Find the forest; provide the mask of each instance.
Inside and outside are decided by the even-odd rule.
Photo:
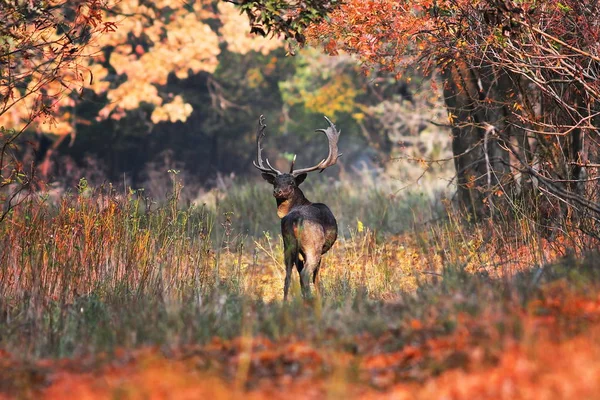
[[[593,0],[11,0],[0,3],[0,399],[213,398],[591,399],[600,398],[600,136],[600,3]]]

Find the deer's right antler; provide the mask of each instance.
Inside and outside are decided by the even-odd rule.
[[[297,176],[301,174],[311,172],[317,170],[321,172],[328,167],[333,165],[337,163],[337,158],[342,156],[341,152],[338,155],[338,142],[341,132],[337,130],[336,126],[326,116],[324,117],[330,125],[327,129],[317,129],[316,132],[323,132],[327,136],[328,142],[329,152],[327,158],[323,160],[315,166],[303,169],[293,170],[293,164],[290,172],[293,176]]]
[[[263,164],[262,155],[262,140],[266,134],[265,132],[266,128],[265,119],[262,114],[259,118],[259,122],[257,128],[257,160],[253,161],[253,165],[262,172],[267,174],[274,175],[280,175],[283,173],[270,165],[268,159],[265,160],[266,166]]]

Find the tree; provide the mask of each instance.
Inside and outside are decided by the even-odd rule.
[[[597,192],[598,146],[593,138],[598,133],[600,80],[597,75],[600,70],[598,41],[600,30],[597,20],[600,5],[596,2],[561,1],[433,0],[409,1],[383,0],[372,1],[350,0],[321,12],[315,8],[316,21],[301,27],[300,33],[332,55],[342,51],[358,55],[367,67],[383,68],[400,74],[406,65],[417,64],[426,71],[439,70],[453,135],[453,150],[457,176],[459,205],[475,216],[490,215],[505,205],[530,204],[533,212],[559,216],[558,210],[592,212],[597,219],[599,211]],[[269,29],[279,29],[272,21],[280,21],[284,14],[273,15],[267,14],[261,21]],[[255,10],[271,1],[253,1]],[[294,34],[283,30],[287,37],[294,38]]]
[[[122,17],[115,32],[105,35],[97,45],[104,53],[104,57],[93,62],[102,78],[92,89],[97,93],[107,92],[108,104],[99,112],[99,118],[121,118],[125,112],[138,108],[142,101],[155,106],[150,118],[153,123],[164,121],[185,121],[192,111],[191,106],[181,97],[161,90],[166,84],[170,73],[181,79],[202,71],[213,73],[218,65],[217,56],[221,53],[220,40],[224,40],[231,50],[243,53],[253,50],[267,52],[279,46],[278,42],[248,38],[247,32],[239,29],[239,24],[247,23],[232,6],[223,3],[215,7],[214,2],[205,0],[189,4],[181,3],[176,7],[169,1],[138,2],[134,0],[116,2],[110,13]],[[209,24],[210,19],[220,21],[220,36]],[[111,79],[116,78],[120,84],[109,84]]]
[[[128,113],[137,113],[150,125],[165,121],[173,122],[186,121],[194,107],[180,94],[169,91],[168,78],[184,79],[194,74],[214,72],[218,64],[218,56],[225,47],[240,53],[255,51],[266,53],[282,45],[279,41],[253,38],[246,29],[238,29],[249,22],[231,5],[207,0],[175,4],[169,1],[107,0],[89,0],[72,2],[42,2],[32,7],[33,2],[16,2],[14,7],[5,9],[8,14],[14,9],[22,11],[18,28],[30,35],[30,44],[21,44],[23,57],[10,50],[11,58],[21,60],[22,73],[7,86],[7,93],[11,93],[11,88],[28,88],[19,99],[5,104],[5,109],[0,115],[0,125],[38,132],[41,141],[47,142],[44,135],[52,136],[51,144],[45,153],[41,169],[42,175],[48,176],[53,153],[69,136],[72,144],[78,129],[106,120],[120,120]],[[29,93],[39,93],[38,97],[30,96]],[[99,109],[94,104],[104,104]]]
[[[213,72],[217,65],[217,55],[221,52],[219,38],[208,22],[216,18],[220,23],[221,36],[230,47],[240,52],[247,52],[251,50],[268,51],[281,45],[275,41],[251,39],[247,33],[236,28],[245,21],[234,8],[223,3],[215,7],[214,2],[206,0],[175,6],[169,1],[146,2],[135,0],[117,1],[81,0],[73,2],[40,2],[34,6],[32,2],[16,2],[14,7],[6,6],[4,10],[10,21],[3,29],[5,51],[2,61],[12,63],[3,77],[4,105],[0,112],[3,118],[0,123],[13,126],[23,123],[35,123],[41,114],[51,117],[53,122],[41,130],[61,136],[73,133],[75,118],[66,111],[72,110],[75,100],[72,96],[72,90],[77,89],[80,94],[85,86],[98,94],[106,93],[108,103],[99,113],[98,118],[121,118],[127,111],[136,109],[142,101],[156,106],[151,117],[153,122],[184,120],[192,111],[182,98],[159,91],[165,84],[170,73],[181,79],[201,71]],[[50,104],[33,99],[32,92],[55,100]],[[14,98],[16,89],[21,89],[21,96]]]
[[[319,22],[338,6],[343,2],[340,0],[305,0],[301,1],[293,0],[223,0],[224,2],[235,4],[247,17],[251,24],[251,28],[250,32],[264,37],[269,36],[281,35],[294,40],[302,46],[306,40],[304,33],[306,29],[315,23]]]
[[[71,120],[70,115],[62,115],[60,120],[55,118],[59,109],[72,103],[84,84],[90,77],[84,61],[88,56],[88,50],[91,40],[99,34],[113,29],[113,24],[103,21],[101,12],[104,2],[97,0],[80,0],[76,1],[5,1],[0,6],[0,17],[3,21],[0,31],[0,199],[4,206],[0,221],[23,197],[19,195],[26,190],[33,179],[32,170],[25,167],[17,159],[14,153],[16,140],[27,128],[38,123],[44,124],[48,130],[61,132]]]

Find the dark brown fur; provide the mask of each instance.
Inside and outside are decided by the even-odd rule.
[[[335,217],[327,206],[321,203],[313,203],[308,200],[298,186],[306,177],[306,172],[295,178],[290,174],[284,174],[277,176],[263,174],[264,178],[274,186],[274,194],[278,206],[277,213],[281,220],[281,229],[284,242],[284,254],[286,269],[286,275],[284,285],[284,300],[287,299],[292,272],[294,264],[298,270],[303,295],[305,298],[310,297],[310,278],[318,291],[317,279],[321,261],[321,256],[329,250],[337,239],[337,223]]]

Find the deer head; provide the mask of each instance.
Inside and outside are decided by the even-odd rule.
[[[328,140],[329,153],[327,157],[317,164],[309,168],[295,169],[296,154],[294,156],[291,165],[289,173],[284,173],[276,169],[270,164],[267,158],[263,163],[262,154],[262,141],[265,136],[266,125],[264,116],[261,114],[257,128],[257,158],[252,164],[261,171],[263,178],[274,186],[273,196],[279,200],[284,200],[292,197],[296,194],[298,186],[306,179],[308,172],[317,171],[321,172],[330,166],[336,164],[337,158],[343,155],[338,153],[338,142],[340,133],[335,126],[326,116],[324,117],[330,126],[326,129],[317,129],[316,132],[321,132],[325,134]]]

